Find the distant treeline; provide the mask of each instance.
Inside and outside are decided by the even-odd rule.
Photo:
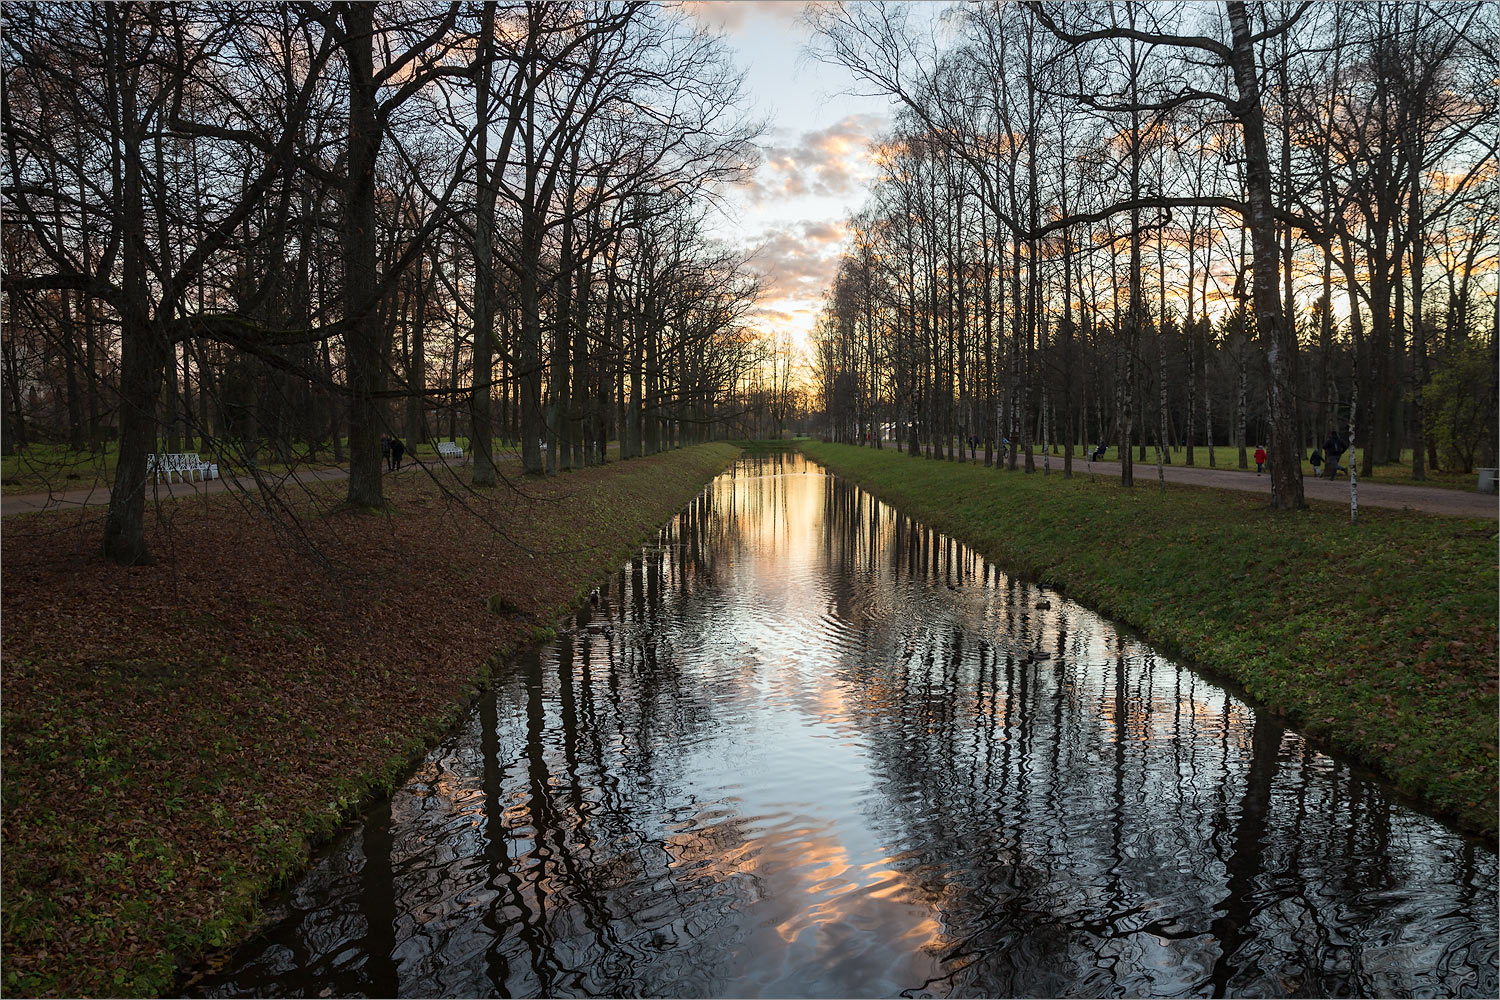
[[[884,174],[865,207],[850,219],[851,242],[817,328],[816,366],[827,435],[846,441],[878,440],[883,426],[905,447],[944,451],[977,436],[988,460],[1008,438],[1008,462],[1030,468],[1038,444],[1118,443],[1131,482],[1131,445],[1182,447],[1193,464],[1195,444],[1269,445],[1280,507],[1301,502],[1300,458],[1335,429],[1355,440],[1365,474],[1412,448],[1412,472],[1496,464],[1497,8],[1494,4],[1040,4],[963,4],[934,19],[897,5],[853,5],[819,10],[818,52],[901,102],[897,124],[878,149]]]

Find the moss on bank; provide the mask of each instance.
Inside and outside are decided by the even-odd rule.
[[[157,565],[123,569],[97,557],[104,509],[7,517],[4,530],[3,655],[3,978],[8,995],[148,995],[171,990],[180,972],[211,950],[231,946],[253,925],[265,895],[304,866],[312,849],[371,797],[389,791],[421,751],[443,736],[498,656],[534,639],[739,453],[718,443],[477,493],[408,472],[387,479],[390,506],[374,515],[338,511],[343,483],[326,484],[294,499],[296,521],[258,517],[231,493],[166,503],[151,526]]]
[[[1436,812],[1495,842],[1497,814],[1496,524],[1366,508],[1357,527],[1333,504],[1290,514],[1275,514],[1259,496],[1182,486],[1122,488],[1116,481],[1004,472],[972,464],[916,459],[892,450],[804,442],[803,452],[925,522],[974,546],[1009,570],[1039,580],[1140,631],[1162,647],[1240,684],[1254,698],[1308,734],[1369,765]]]

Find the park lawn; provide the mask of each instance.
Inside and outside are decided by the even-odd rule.
[[[62,445],[40,444],[30,445],[0,459],[0,488],[12,495],[61,492],[96,487],[108,488],[114,480],[118,459],[116,442],[103,442],[98,451],[74,451]],[[213,454],[197,451],[203,461],[219,463],[221,476],[248,473],[248,456],[238,448]],[[313,460],[298,442],[294,447],[292,464],[299,470],[324,468],[333,466],[331,451],[324,449]],[[274,474],[288,471],[288,463],[271,461],[269,449],[261,449],[258,465],[259,472]],[[434,453],[435,449],[424,446],[424,453]],[[167,450],[163,441],[161,451]]]
[[[1478,470],[1466,472],[1426,467],[1422,481],[1412,479],[1411,450],[1407,448],[1403,453],[1403,462],[1383,465],[1375,465],[1371,476],[1364,477],[1361,466],[1355,470],[1360,474],[1360,481],[1420,487],[1424,486],[1472,492],[1478,492]],[[1341,476],[1339,482],[1345,482]]]
[[[1495,843],[1497,814],[1497,534],[1496,523],[1365,508],[1354,526],[1341,506],[1320,504],[1296,513],[1273,513],[1262,498],[1233,491],[1155,484],[1128,489],[1111,480],[997,471],[977,464],[914,459],[896,451],[807,442],[803,452],[931,526],[975,546],[1005,569],[1058,588],[1071,597],[1136,629],[1167,651],[1240,685],[1253,698],[1313,738],[1374,768],[1433,811]]]
[[[117,461],[117,444],[105,441],[98,452],[74,451],[62,445],[36,444],[20,449],[14,454],[0,457],[0,488],[12,495],[52,493],[95,487],[108,488],[113,482]],[[294,442],[294,464],[298,471],[346,466],[348,462],[334,463],[330,449],[325,447],[318,452],[316,460],[309,458],[303,443]],[[247,478],[249,469],[244,452],[232,450],[212,455],[198,452],[205,461],[219,461],[222,477],[236,474]],[[519,443],[497,439],[493,443],[493,454],[497,462],[519,459]],[[289,470],[288,464],[271,461],[269,450],[262,448],[258,457],[257,471],[266,474],[283,474]],[[436,459],[438,441],[451,439],[437,436],[432,443],[420,444],[406,451],[407,458]],[[462,448],[466,460],[470,457],[468,437],[458,436],[452,440]],[[611,461],[619,456],[619,442],[611,442],[606,454]]]
[[[391,789],[418,754],[447,732],[465,700],[506,651],[550,634],[555,621],[739,453],[717,443],[485,491],[446,490],[416,471],[387,477],[389,506],[377,513],[354,513],[341,506],[343,483],[319,484],[289,499],[298,518],[273,521],[230,493],[163,503],[150,526],[156,565],[124,569],[99,558],[103,509],[14,516],[5,520],[3,614],[3,984],[6,995],[149,995],[172,991],[186,969],[248,933],[268,892],[303,868],[313,848],[372,796]]]
[[[17,448],[14,453],[0,457],[0,488],[12,495],[82,489],[100,485],[107,486],[113,477],[117,459],[115,442],[104,442],[97,452],[72,450],[62,445],[35,444]]]

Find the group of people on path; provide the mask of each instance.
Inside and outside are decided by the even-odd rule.
[[[381,454],[388,471],[399,471],[405,450],[405,446],[400,438],[387,434],[381,434]]]
[[[1323,478],[1325,474],[1320,469],[1327,457],[1326,478],[1332,480],[1339,470],[1340,457],[1349,449],[1347,443],[1334,429],[1323,444],[1321,452],[1315,447],[1309,458],[1315,478]],[[1263,474],[1268,464],[1268,454],[1264,445],[1257,445],[1253,454],[1258,476]],[[1097,449],[1090,452],[1088,457],[1092,460],[1102,460],[1107,446],[1102,441]]]
[[[1321,451],[1315,447],[1308,458],[1315,478],[1323,478],[1334,479],[1340,470],[1340,459],[1348,449],[1348,444],[1335,430],[1330,431],[1327,440],[1323,443]],[[1268,462],[1268,456],[1264,445],[1257,445],[1254,453],[1257,475],[1262,475]],[[1322,469],[1326,462],[1326,470]]]
[[[1311,454],[1309,460],[1316,478],[1334,479],[1340,470],[1340,459],[1348,449],[1348,444],[1335,428],[1329,434],[1322,446],[1322,452],[1315,448]],[[1320,472],[1320,468],[1326,461],[1326,472]]]

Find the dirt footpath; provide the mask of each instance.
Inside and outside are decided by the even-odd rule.
[[[1500,497],[1439,488],[1360,481],[1357,485],[1357,499],[1360,506],[1406,509],[1447,516],[1500,519]],[[1163,470],[1166,481],[1191,485],[1270,494],[1270,476],[1239,471],[1167,465]],[[1304,477],[1304,496],[1311,501],[1324,501],[1348,507],[1349,502],[1349,482],[1343,478],[1333,481]],[[1121,472],[1119,462],[1084,462],[1074,459],[1074,474],[1087,474],[1090,468],[1097,475],[1117,478]],[[1158,481],[1155,463],[1136,462],[1133,467],[1137,488]],[[1053,472],[1061,471],[1061,459],[1053,457]]]
[[[1441,488],[1359,481],[1357,491],[1358,505],[1363,506],[1410,510],[1445,516],[1500,520],[1500,497]],[[1256,475],[1245,471],[1168,465],[1162,471],[1167,482],[1198,486],[1270,494],[1270,475]],[[1307,500],[1334,503],[1347,508],[1349,503],[1349,484],[1346,477],[1333,481],[1312,478],[1304,473],[1304,496]],[[1092,475],[1118,479],[1121,465],[1116,461],[1086,462],[1080,458],[1074,458],[1073,475]],[[1157,482],[1157,469],[1154,461],[1137,461],[1134,465],[1136,487],[1148,486]],[[1060,475],[1063,467],[1062,456],[1053,455],[1050,460],[1051,473]],[[1042,471],[1042,454],[1035,457],[1037,472]]]

